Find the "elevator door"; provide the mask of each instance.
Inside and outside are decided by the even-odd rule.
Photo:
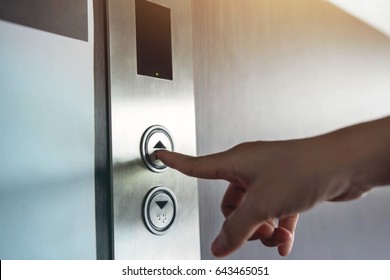
[[[189,0],[176,1],[172,0],[109,0],[108,5],[108,37],[109,49],[112,147],[113,179],[113,246],[115,259],[200,259],[197,181],[168,168],[154,157],[154,152],[162,148],[190,154],[196,154],[195,122],[192,60],[191,7]]]

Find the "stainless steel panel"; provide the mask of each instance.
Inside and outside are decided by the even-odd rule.
[[[0,259],[96,259],[95,186],[94,82],[93,61],[94,46],[93,17],[93,0],[88,0],[88,14],[84,20],[88,20],[89,35],[88,42],[82,41],[11,23],[0,20],[0,156],[1,160],[0,179]],[[67,23],[69,29],[76,29],[80,27],[77,21]],[[38,16],[30,10],[30,18]],[[51,24],[55,24],[56,18],[51,18]],[[0,1],[12,5],[13,1]],[[75,7],[69,3],[69,10]]]
[[[186,177],[170,169],[161,173],[155,173],[146,168],[140,156],[140,143],[142,135],[147,128],[157,124],[165,126],[171,132],[176,151],[195,155],[195,120],[193,88],[191,11],[190,0],[161,0],[153,2],[171,9],[173,69],[173,81],[137,75],[136,61],[135,14],[135,0],[108,0],[109,32],[109,44],[112,140],[113,180],[113,207],[114,253],[115,259],[198,259],[200,254],[197,183],[195,179]],[[176,196],[179,209],[175,223],[167,234],[159,236],[153,234],[145,227],[142,217],[142,203],[149,190],[157,185],[171,189]]]
[[[263,140],[279,140],[306,137],[322,133],[358,122],[390,115],[390,39],[369,26],[325,1],[319,0],[194,0],[193,5],[194,49],[194,79],[196,107],[198,153],[202,155],[226,149],[244,141]],[[390,188],[375,190],[359,201],[344,203],[326,203],[317,208],[302,215],[298,224],[295,246],[289,259],[388,259],[390,255],[390,233],[389,212]],[[220,229],[223,219],[219,207],[227,182],[200,180],[199,187],[202,259],[213,258],[209,248],[212,241]],[[280,259],[275,248],[266,248],[259,242],[249,242],[229,258],[234,259]]]

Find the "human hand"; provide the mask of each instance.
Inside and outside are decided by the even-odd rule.
[[[220,233],[212,244],[212,251],[215,256],[222,257],[227,255],[238,249],[247,240],[259,239],[267,246],[278,246],[279,255],[285,256],[289,254],[293,244],[295,228],[298,218],[297,214],[312,207],[319,202],[329,200],[337,200],[341,198],[345,200],[357,198],[363,193],[350,188],[348,173],[340,163],[340,154],[327,137],[300,140],[273,142],[256,142],[244,143],[224,152],[200,157],[194,157],[161,150],[157,152],[157,157],[167,165],[187,175],[207,179],[223,179],[230,182],[221,205],[222,212],[226,218]],[[279,225],[275,224],[275,219],[279,219]]]
[[[222,153],[210,156],[197,158],[169,152],[159,151],[157,157],[166,164],[190,176],[212,179],[225,179],[231,182],[226,191],[221,204],[221,210],[226,219],[224,228],[221,232],[221,235],[228,231],[227,238],[232,238],[228,243],[237,247],[247,240],[260,240],[265,246],[272,247],[277,246],[280,255],[285,256],[289,254],[293,245],[295,229],[298,218],[298,214],[287,215],[280,218],[278,223],[272,218],[262,221],[252,231],[248,237],[243,240],[241,236],[242,234],[239,229],[245,229],[246,219],[239,218],[237,223],[233,221],[231,231],[226,225],[231,224],[227,222],[233,218],[231,216],[245,199],[250,186],[239,180],[239,178],[230,178],[228,174],[224,175],[218,174],[218,170],[221,166],[216,164],[213,160],[218,161],[224,157],[227,153]],[[215,255],[221,257],[230,253],[229,251],[224,252],[218,246],[218,237],[212,246],[212,250]],[[233,148],[228,154],[231,152],[235,153]],[[210,167],[205,169],[201,167]],[[233,243],[239,242],[238,245]],[[238,146],[236,149],[241,149]],[[221,241],[224,242],[223,238]]]
[[[287,256],[290,252],[292,248],[294,240],[295,230],[299,215],[295,214],[280,218],[278,224],[276,223],[275,219],[270,219],[260,224],[258,227],[248,240],[252,241],[257,240],[261,241],[266,247],[278,247],[278,251],[281,256]],[[221,204],[221,210],[225,218],[228,218],[233,213],[243,200],[247,192],[246,188],[236,184],[231,183],[227,189]],[[214,242],[212,248],[214,254],[221,257],[225,255],[219,255],[219,249],[214,246],[220,246]],[[235,226],[240,227],[240,224]]]

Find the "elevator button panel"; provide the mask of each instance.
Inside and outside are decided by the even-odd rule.
[[[177,202],[175,196],[172,191],[167,188],[163,187],[155,187],[149,192],[145,198],[143,206],[143,216],[145,224],[149,231],[157,235],[162,235],[166,233],[171,227],[174,223],[177,213]]]
[[[197,180],[170,169],[156,157],[157,150],[178,151],[185,154],[196,154],[196,138],[193,67],[192,4],[192,0],[106,0],[107,4],[108,58],[108,89],[110,100],[109,108],[111,128],[110,143],[110,159],[112,170],[112,246],[113,258],[118,260],[181,259],[186,260],[200,259],[200,236]]]
[[[155,154],[156,150],[165,150],[174,151],[174,146],[172,138],[168,130],[164,127],[160,125],[156,125],[148,128],[144,133],[141,140],[141,145],[140,149],[142,158],[145,164],[151,171],[156,172],[162,172],[166,170],[167,166],[159,160],[157,158]]]

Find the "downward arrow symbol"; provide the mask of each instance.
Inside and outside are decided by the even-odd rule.
[[[155,201],[156,203],[160,208],[161,209],[163,209],[168,202],[169,201]]]

